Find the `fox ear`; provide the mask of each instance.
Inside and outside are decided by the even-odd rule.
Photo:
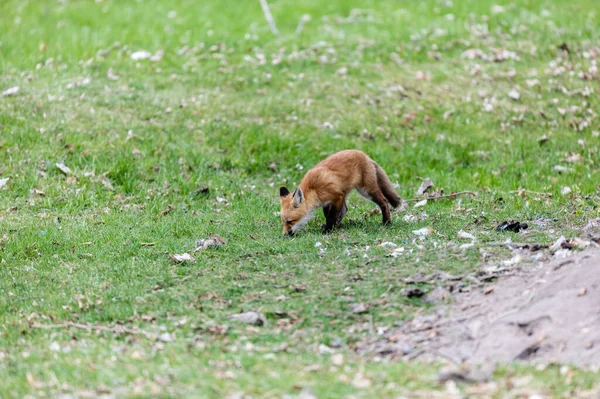
[[[296,208],[302,203],[304,199],[304,195],[302,190],[299,188],[297,188],[293,195],[293,204]]]
[[[290,194],[290,192],[285,186],[281,186],[280,189],[280,197],[284,197]]]

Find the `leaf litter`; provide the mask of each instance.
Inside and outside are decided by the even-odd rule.
[[[186,252],[187,253],[179,254],[174,254],[169,257],[172,260],[179,263],[190,262],[192,263],[196,261],[196,259]]]
[[[194,251],[195,252],[197,252],[204,249],[214,247],[219,247],[225,245],[227,241],[226,239],[218,235],[212,235],[214,236],[204,239],[200,239],[196,241],[196,247]]]
[[[257,326],[266,326],[267,322],[266,318],[261,312],[249,310],[251,311],[246,311],[241,313],[230,315],[229,318],[230,320],[237,321],[247,324]]]

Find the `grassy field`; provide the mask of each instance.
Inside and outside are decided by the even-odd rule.
[[[403,294],[404,278],[438,269],[459,273],[512,257],[509,251],[485,246],[492,241],[552,242],[558,235],[576,236],[587,219],[599,216],[600,144],[598,71],[600,23],[596,1],[445,1],[271,0],[270,5],[281,36],[275,37],[267,26],[258,1],[6,0],[0,6],[0,92],[19,86],[15,94],[0,97],[0,397],[114,396],[119,397],[293,397],[308,388],[318,397],[397,397],[408,392],[446,390],[436,379],[441,362],[408,362],[355,355],[355,344],[430,306]],[[422,178],[431,177],[436,189],[477,193],[395,212],[392,227],[380,227],[380,215],[370,214],[375,206],[352,194],[347,217],[339,230],[324,236],[320,233],[321,213],[294,239],[281,238],[278,186],[294,187],[310,167],[327,155],[345,148],[361,148],[385,168],[403,198],[413,200]],[[589,389],[599,374],[579,369],[567,380],[555,365],[540,370],[527,366],[505,365],[494,373],[499,392],[510,393],[512,377],[532,376],[528,387],[541,394],[572,397],[576,389]],[[196,240],[216,234],[228,239],[226,245],[193,253],[196,262],[176,263],[169,256],[193,251]],[[493,230],[498,223],[509,218],[528,222],[531,228],[519,237]],[[266,315],[266,326],[250,326],[229,319],[230,315],[251,309]],[[477,236],[476,246],[461,250],[456,235],[461,229]],[[383,241],[392,241],[406,249],[399,257],[390,257]],[[420,241],[412,231],[431,226],[435,233]],[[535,227],[538,218],[555,219],[550,230]],[[368,304],[368,313],[354,314],[352,304]],[[300,30],[297,26],[304,14],[311,17]]]

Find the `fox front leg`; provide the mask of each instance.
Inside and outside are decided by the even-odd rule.
[[[329,232],[337,226],[341,221],[345,215],[347,211],[347,207],[345,201],[341,200],[336,203],[332,203],[324,207],[324,212],[326,219],[326,224],[322,226],[323,233]]]

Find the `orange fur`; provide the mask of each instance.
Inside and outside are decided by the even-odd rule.
[[[395,208],[399,205],[400,199],[383,169],[363,152],[356,150],[345,150],[334,154],[319,163],[307,172],[296,190],[292,193],[285,187],[280,187],[281,215],[284,235],[292,235],[307,222],[313,211],[319,208],[323,208],[327,223],[323,227],[323,231],[329,231],[340,223],[347,211],[346,197],[353,189],[357,189],[359,193],[374,202],[380,207],[384,224],[391,223],[389,205]]]

